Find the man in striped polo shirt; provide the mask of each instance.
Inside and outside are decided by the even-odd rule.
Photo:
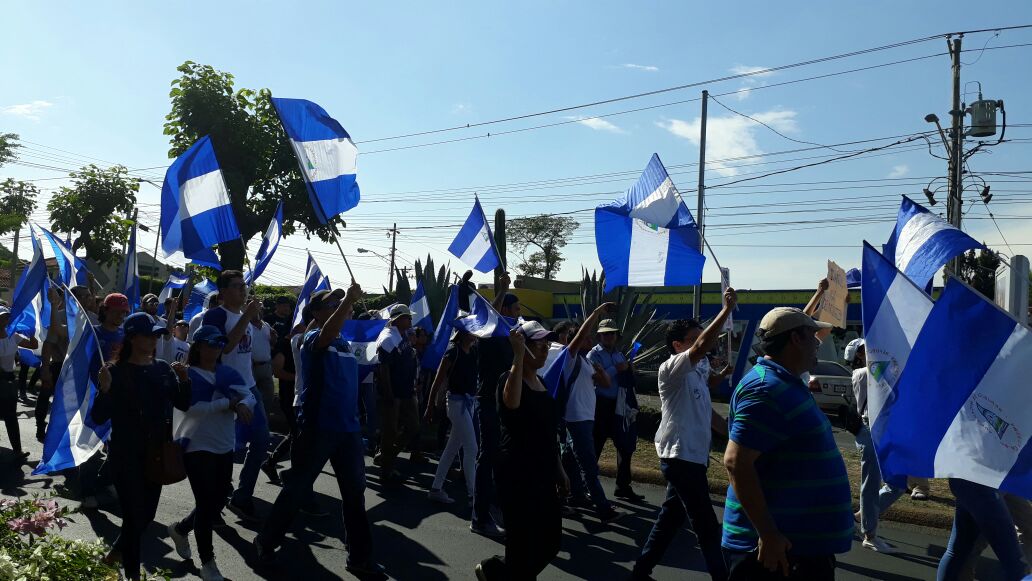
[[[854,529],[849,482],[845,465],[833,437],[831,425],[799,376],[815,367],[819,342],[814,333],[830,325],[817,322],[797,308],[777,307],[761,320],[757,333],[766,356],[740,381],[732,396],[728,418],[729,440],[724,459],[730,481],[725,507],[722,544],[731,580],[800,579],[811,581],[834,579],[835,555],[850,551]]]

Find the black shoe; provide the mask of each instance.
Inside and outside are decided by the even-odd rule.
[[[330,515],[329,511],[322,508],[316,501],[313,500],[306,503],[298,510],[302,513],[314,517],[324,517]]]
[[[610,508],[610,510],[600,514],[599,517],[600,521],[604,524],[609,524],[619,519],[628,513],[618,510],[614,508]]]
[[[275,550],[268,548],[261,542],[260,537],[256,536],[252,543],[255,549],[258,563],[261,565],[266,566],[273,564],[275,561]]]
[[[251,522],[256,522],[259,520],[252,500],[243,501],[238,501],[232,500],[228,503],[227,508],[243,520]]]
[[[618,488],[615,492],[614,496],[619,498],[633,502],[640,502],[645,500],[645,496],[635,493],[629,486],[624,488]]]
[[[282,482],[277,468],[275,464],[271,462],[264,462],[261,468],[262,472],[265,473],[271,484],[282,486]]]
[[[362,579],[375,579],[384,580],[389,579],[383,566],[371,560],[361,563],[347,563],[345,570]]]
[[[46,434],[46,427],[38,427],[36,433],[36,438],[39,443],[44,443]]]
[[[222,529],[229,528],[230,525],[226,522],[221,513],[215,515],[212,521],[212,528]]]

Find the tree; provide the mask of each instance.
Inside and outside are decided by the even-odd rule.
[[[300,227],[309,235],[314,234],[324,241],[330,240],[332,228],[320,224],[312,209],[296,158],[273,107],[269,90],[234,89],[234,75],[189,61],[177,68],[181,76],[171,82],[171,110],[167,117],[163,132],[171,138],[169,156],[175,158],[206,134],[210,137],[225,179],[237,224],[244,241],[264,230],[280,199],[285,200],[283,235],[290,235]],[[242,243],[234,242],[221,244],[218,250],[223,268],[241,268],[244,259]],[[330,223],[344,224],[337,217]]]
[[[1001,265],[1001,260],[995,252],[982,250],[977,252],[973,249],[958,257],[959,270],[958,277],[991,300],[995,300],[996,273]]]
[[[9,178],[0,183],[0,235],[6,234],[18,231],[28,220],[29,215],[36,209],[36,197],[40,191],[30,182],[19,181]]]
[[[9,133],[0,133],[0,167],[15,157],[15,151],[20,145],[18,142],[19,137],[17,134]]]
[[[120,165],[105,169],[90,165],[70,174],[73,182],[73,187],[63,187],[47,204],[53,230],[73,234],[72,247],[73,251],[84,248],[88,257],[99,263],[110,264],[121,256],[120,247],[128,241],[131,222],[127,217],[135,208],[139,182],[129,176],[125,167]]]
[[[524,275],[539,276],[550,280],[555,277],[564,259],[559,251],[569,242],[569,238],[579,226],[578,221],[566,216],[541,215],[509,220],[506,225],[507,238],[524,260],[517,266]],[[538,250],[526,255],[531,246],[538,248]]]

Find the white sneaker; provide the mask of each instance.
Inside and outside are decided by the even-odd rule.
[[[925,492],[918,489],[913,489],[910,497],[914,500],[918,500],[922,501],[924,500],[928,500],[928,496]]]
[[[445,504],[451,504],[455,501],[442,490],[444,489],[431,489],[428,494],[428,499],[434,502]]]
[[[201,579],[204,581],[224,581],[224,579],[217,567],[214,558],[202,564],[200,572]]]
[[[173,542],[177,553],[182,559],[187,560],[192,559],[192,553],[189,541],[188,536],[180,533],[176,530],[176,523],[168,524],[167,531],[169,536]]]
[[[862,543],[863,547],[878,553],[889,554],[894,554],[898,552],[898,550],[887,543],[883,540],[875,536],[869,539],[864,539]]]

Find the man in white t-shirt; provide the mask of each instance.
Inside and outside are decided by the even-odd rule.
[[[184,320],[177,320],[171,329],[171,333],[165,336],[159,341],[158,348],[158,357],[171,363],[177,361],[186,363],[190,345],[186,340],[188,335],[189,323]]]
[[[647,580],[686,519],[690,519],[712,579],[726,579],[728,575],[721,547],[722,530],[710,502],[707,474],[712,429],[727,435],[727,422],[712,409],[708,376],[704,378],[697,368],[717,342],[725,322],[735,306],[737,298],[734,289],[728,288],[723,295],[723,307],[717,316],[704,330],[697,320],[680,320],[673,323],[667,332],[667,344],[672,356],[661,364],[658,374],[662,418],[654,440],[662,471],[668,482],[666,497],[656,522],[633,569],[632,580]]]
[[[219,307],[210,308],[203,316],[201,324],[214,326],[229,339],[224,349],[221,362],[238,372],[256,400],[252,421],[248,424],[237,421],[237,447],[247,444],[247,450],[238,485],[228,505],[233,512],[242,518],[253,521],[258,519],[253,502],[253,493],[262,465],[266,459],[270,442],[269,426],[265,408],[254,378],[252,353],[253,335],[251,320],[260,313],[261,303],[258,299],[247,300],[248,290],[241,271],[227,270],[221,272],[216,282],[221,303]]]

